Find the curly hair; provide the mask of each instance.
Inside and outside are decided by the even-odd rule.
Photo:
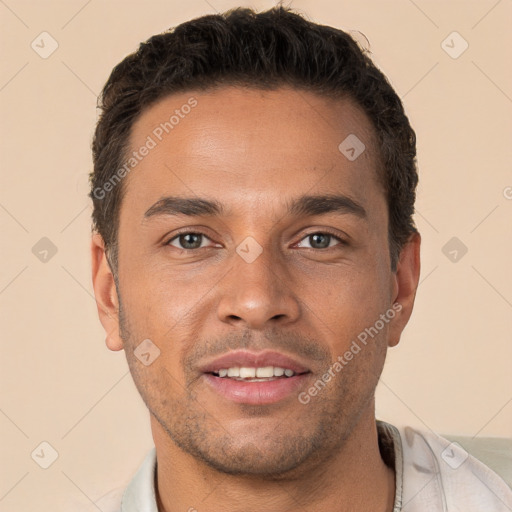
[[[284,85],[334,98],[351,97],[371,120],[377,136],[379,164],[376,171],[386,196],[389,218],[388,238],[392,271],[395,271],[402,247],[417,230],[412,219],[418,178],[416,163],[416,136],[405,113],[400,99],[386,78],[352,37],[339,29],[314,23],[288,8],[280,6],[259,13],[247,8],[237,8],[218,15],[207,15],[191,20],[142,42],[137,51],[129,55],[113,68],[97,102],[100,113],[92,144],[94,168],[90,175],[91,190],[89,195],[93,202],[93,230],[102,235],[111,269],[116,277],[118,262],[118,246],[117,239],[120,207],[124,190],[123,183],[108,188],[108,193],[97,194],[122,165],[128,153],[131,128],[144,110],[165,96],[189,90],[205,90],[230,85],[275,90]]]

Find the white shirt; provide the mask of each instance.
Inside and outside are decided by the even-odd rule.
[[[381,454],[386,463],[395,469],[396,480],[394,512],[512,512],[512,489],[496,473],[469,454],[459,445],[433,433],[417,430],[410,427],[399,428],[381,421],[377,421]],[[158,512],[155,493],[156,457],[156,449],[152,448],[122,495],[112,495],[97,503],[104,512]]]

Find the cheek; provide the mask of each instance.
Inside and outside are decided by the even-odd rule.
[[[194,308],[199,306],[205,291],[213,287],[214,281],[210,286],[201,273],[171,268],[165,265],[159,265],[144,263],[136,264],[132,262],[131,267],[126,267],[125,275],[119,275],[124,285],[122,295],[126,308],[130,313],[130,321],[137,324],[139,330],[156,331],[162,334],[180,323]]]
[[[131,285],[132,289],[131,312],[130,320],[135,324],[138,335],[150,338],[157,344],[161,352],[159,359],[164,368],[178,381],[183,382],[183,359],[190,350],[204,338],[204,332],[208,330],[215,306],[212,300],[215,283],[219,280],[218,273],[214,273],[216,278],[209,281],[205,273],[192,275],[188,272],[178,272],[174,269],[159,269],[151,272],[141,272]]]
[[[310,272],[304,280],[301,289],[301,298],[315,315],[320,323],[325,322],[334,332],[349,335],[354,335],[360,330],[374,323],[388,307],[388,296],[383,278],[377,271],[379,267],[375,265],[368,268],[358,268],[354,265],[344,268],[329,269],[316,273]]]
[[[180,397],[183,393],[183,387],[179,382],[174,368],[170,367],[168,355],[166,352],[161,352],[160,356],[153,361],[150,365],[146,366],[134,355],[127,355],[127,358],[133,380],[137,389],[143,400],[148,407],[153,412],[169,406],[171,397]]]
[[[383,289],[379,289],[379,285],[375,277],[370,278],[367,273],[365,279],[352,279],[339,284],[345,286],[341,289],[331,292],[329,297],[324,303],[324,310],[317,313],[316,323],[321,329],[332,355],[332,361],[338,361],[343,367],[342,372],[345,376],[345,382],[351,381],[355,388],[372,388],[380,375],[386,354],[388,333],[390,317],[385,317],[388,322],[381,320],[381,315],[386,313],[390,308]],[[325,323],[328,329],[323,328]]]

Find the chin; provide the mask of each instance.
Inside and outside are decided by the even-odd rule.
[[[209,453],[200,455],[201,459],[210,467],[220,472],[231,475],[242,476],[249,476],[253,477],[258,476],[274,480],[279,479],[283,479],[299,469],[307,457],[303,453],[298,457],[290,457],[290,455],[282,457],[275,453],[268,453],[251,445],[234,453],[227,457],[223,454],[222,456],[214,456],[219,454]]]
[[[185,440],[181,439],[180,447],[216,471],[231,475],[246,476],[259,476],[274,480],[285,479],[299,473],[314,460],[323,460],[319,453],[316,436],[293,435],[288,428],[288,432],[267,432],[263,436],[257,435],[252,438],[248,434],[235,436],[227,434],[219,437],[208,436],[196,437]]]

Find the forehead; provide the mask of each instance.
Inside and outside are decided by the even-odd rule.
[[[138,153],[136,164],[125,180],[125,200],[149,204],[168,194],[222,196],[223,201],[254,209],[261,208],[261,201],[277,204],[284,199],[283,195],[292,196],[312,190],[328,193],[342,192],[359,201],[369,200],[371,195],[381,191],[377,176],[376,138],[371,123],[362,110],[349,99],[330,99],[308,92],[285,88],[269,91],[231,87],[225,87],[214,90],[189,92],[170,95],[148,108],[133,125],[130,138],[130,153]]]

